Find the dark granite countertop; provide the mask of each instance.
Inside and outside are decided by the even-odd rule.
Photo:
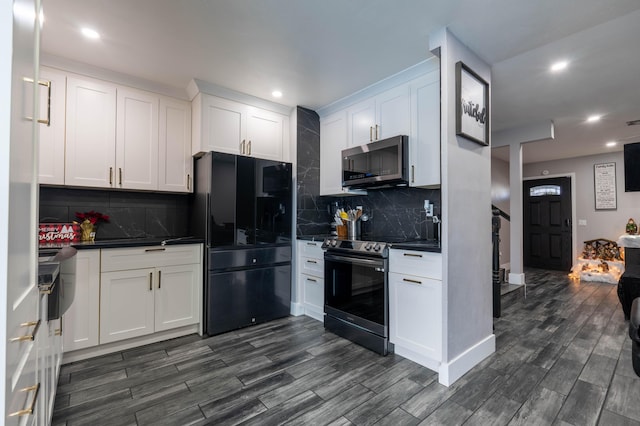
[[[143,246],[168,245],[193,244],[204,243],[204,239],[187,236],[189,237],[160,237],[130,238],[106,240],[100,240],[92,242],[83,242],[71,244],[73,247],[79,250],[92,249],[121,248]]]

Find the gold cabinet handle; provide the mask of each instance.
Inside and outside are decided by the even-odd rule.
[[[32,333],[28,335],[18,336],[20,337],[15,337],[10,339],[10,342],[33,341],[37,333],[41,323],[41,319],[37,321],[26,322],[19,325],[22,327],[34,327]]]
[[[153,291],[152,282],[152,274],[154,273],[150,272],[149,275],[149,291]]]
[[[50,127],[51,115],[51,110],[50,106],[51,102],[51,81],[45,81],[39,80],[38,85],[42,86],[47,87],[48,91],[47,102],[47,119],[37,119],[37,122],[41,124],[45,124]],[[33,79],[24,76],[23,80],[28,83],[34,83]],[[33,117],[24,117],[28,120],[33,121]]]
[[[245,154],[245,140],[242,140],[241,144],[240,142],[240,152],[241,154]]]
[[[251,148],[252,142],[253,141],[249,140],[247,146],[247,155],[251,155]]]
[[[191,190],[190,185],[191,181],[190,174],[187,174],[187,190],[189,191]]]
[[[113,167],[109,167],[109,185],[113,185]]]
[[[158,271],[158,289],[161,289],[161,271]]]
[[[417,257],[421,258],[424,257],[420,254],[406,253],[405,253],[402,255],[409,257]]]
[[[376,124],[375,127],[375,140],[378,140],[379,138],[379,125]]]
[[[54,335],[59,336],[63,335],[62,334],[62,328],[59,328],[54,330]]]
[[[122,168],[119,168],[119,185],[122,186]]]
[[[421,281],[415,280],[404,278],[403,277],[403,281],[416,284],[420,284],[421,286],[422,282]]]
[[[370,126],[370,142],[373,141],[373,128],[374,127]]]
[[[29,415],[33,414],[36,404],[40,389],[40,383],[20,390],[20,392],[34,392],[32,400],[29,408],[17,411],[9,414],[8,417],[17,417]]]

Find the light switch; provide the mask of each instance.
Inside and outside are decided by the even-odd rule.
[[[587,220],[585,219],[579,219],[578,221],[578,225],[581,226],[587,226]]]

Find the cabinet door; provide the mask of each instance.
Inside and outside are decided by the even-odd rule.
[[[282,161],[283,153],[284,116],[254,107],[248,106],[246,110],[246,148],[244,154],[260,158],[278,161]]]
[[[39,163],[39,183],[44,184],[63,185],[65,175],[65,110],[66,88],[66,75],[56,70],[42,67],[40,71],[40,81],[49,82],[50,88],[40,86],[40,118],[49,117],[49,124],[40,126]]]
[[[154,94],[128,88],[118,88],[117,96],[116,155],[116,188],[154,190],[158,189],[158,119],[159,97]]]
[[[154,284],[157,279],[155,269],[151,268],[101,273],[100,306],[100,344],[108,343],[154,333]]]
[[[116,89],[113,85],[97,80],[72,76],[68,76],[67,81],[66,133],[65,166],[65,184],[70,185],[90,187],[115,187],[116,95]]]
[[[410,186],[438,187],[441,181],[440,176],[441,153],[440,148],[440,90],[439,73],[435,71],[411,83],[411,117],[412,126],[409,140],[410,146]]]
[[[201,150],[206,151],[216,151],[234,154],[242,154],[242,148],[247,146],[244,139],[243,118],[245,105],[212,96],[201,94],[202,109]]]
[[[389,310],[390,338],[393,343],[440,362],[442,345],[442,281],[394,273],[389,273],[390,301]]]
[[[410,94],[409,85],[406,84],[387,91],[376,97],[376,108],[377,116],[374,134],[375,140],[401,135],[409,135],[411,130],[410,121]]]
[[[341,151],[347,148],[347,123],[346,110],[326,117],[321,120],[320,131],[320,195],[334,195],[343,193],[342,184],[342,160]]]
[[[98,345],[99,341],[100,276],[100,250],[79,250],[75,257],[75,267],[71,270],[63,270],[61,276],[62,285],[66,295],[73,295],[73,301],[68,309],[64,314],[62,320],[63,348],[65,352],[92,347]]]
[[[159,156],[158,189],[164,191],[187,192],[193,192],[192,170],[193,164],[191,153],[191,104],[172,98],[161,97],[160,102],[159,133]]]
[[[201,274],[201,265],[195,264],[164,267],[157,269],[157,280],[155,292],[155,328],[156,332],[193,324],[200,323],[200,314],[199,291],[202,285]]]
[[[305,274],[300,274],[299,278],[301,282],[303,290],[303,301],[305,309],[305,314],[319,320],[323,320],[324,304],[324,279],[321,277],[313,276]]]
[[[376,107],[375,98],[371,98],[350,107],[347,112],[349,128],[348,131],[348,146],[359,146],[376,140]]]

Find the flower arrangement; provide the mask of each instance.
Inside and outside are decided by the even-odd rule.
[[[94,225],[101,221],[109,224],[109,216],[92,210],[92,211],[81,213],[76,211],[76,218],[81,222],[88,221]]]

